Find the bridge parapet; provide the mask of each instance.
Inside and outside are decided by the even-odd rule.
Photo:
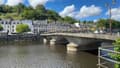
[[[107,34],[101,34],[87,33],[48,33],[44,34],[41,34],[41,36],[67,36],[76,37],[80,38],[78,37],[82,38],[80,37],[87,38],[92,38],[99,39],[110,40],[114,40],[120,37],[120,36],[116,35],[118,34],[113,35]]]

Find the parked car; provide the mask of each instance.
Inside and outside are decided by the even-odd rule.
[[[95,30],[94,33],[99,34],[104,34],[107,33],[103,30]]]

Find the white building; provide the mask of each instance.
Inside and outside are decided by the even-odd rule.
[[[72,27],[72,25],[67,23],[57,22],[59,21],[53,22],[48,23],[47,20],[36,20],[38,21],[33,21],[34,33],[37,34],[41,33],[42,32],[62,32],[70,30]]]
[[[32,31],[33,31],[32,22],[33,21],[27,20],[21,20],[23,21],[19,20],[0,20],[0,24],[1,24],[3,28],[3,32],[8,32],[8,34],[16,33],[16,25],[18,24],[22,24],[23,23],[28,24],[31,30]]]
[[[3,27],[3,32],[8,32],[8,34],[16,33],[16,25],[19,24],[24,24],[22,23],[27,24],[28,24],[31,31],[32,32],[27,32],[29,33],[40,34],[38,33],[45,32],[63,32],[70,31],[72,28],[72,30],[77,28],[76,27],[74,24],[63,23],[58,21],[49,23],[48,22],[47,20],[34,20],[36,21],[28,20],[0,20],[0,23]]]
[[[47,30],[47,20],[35,20],[37,21],[33,21],[33,29],[34,27],[33,32],[36,34],[38,34],[42,32],[46,32]]]

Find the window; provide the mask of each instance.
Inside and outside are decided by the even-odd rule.
[[[6,24],[8,23],[6,22],[5,22]]]
[[[14,25],[11,27],[14,28]]]
[[[14,32],[14,29],[12,29],[12,32]]]
[[[1,24],[4,24],[4,22],[1,22]]]
[[[15,24],[15,22],[12,23]]]

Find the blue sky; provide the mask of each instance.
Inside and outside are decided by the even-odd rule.
[[[70,16],[79,20],[98,20],[100,18],[108,18],[109,14],[108,15],[108,10],[105,6],[105,3],[109,3],[110,5],[112,4],[112,0],[2,0],[8,5],[13,6],[19,3],[24,3],[26,5],[30,5],[34,7],[39,4],[40,4],[44,5],[47,9],[51,9],[54,10],[59,13],[62,17],[69,16]],[[118,20],[120,20],[120,0],[116,0],[116,4],[114,5],[112,5],[112,18]],[[0,1],[1,3],[1,0]]]
[[[49,2],[45,5],[48,9],[52,9],[58,12],[60,12],[67,6],[74,5],[75,7],[75,11],[80,11],[80,8],[83,6],[91,7],[89,6],[94,5],[101,8],[101,10],[102,10],[100,14],[96,15],[93,15],[92,17],[92,15],[87,17],[79,18],[81,20],[96,20],[100,18],[108,18],[108,14],[107,16],[106,13],[108,10],[105,5],[105,3],[108,3],[113,6],[111,7],[114,8],[120,8],[120,0],[115,0],[117,1],[115,5],[113,5],[112,4],[112,0],[56,0],[53,2]],[[95,10],[91,10],[89,11],[93,11]]]

